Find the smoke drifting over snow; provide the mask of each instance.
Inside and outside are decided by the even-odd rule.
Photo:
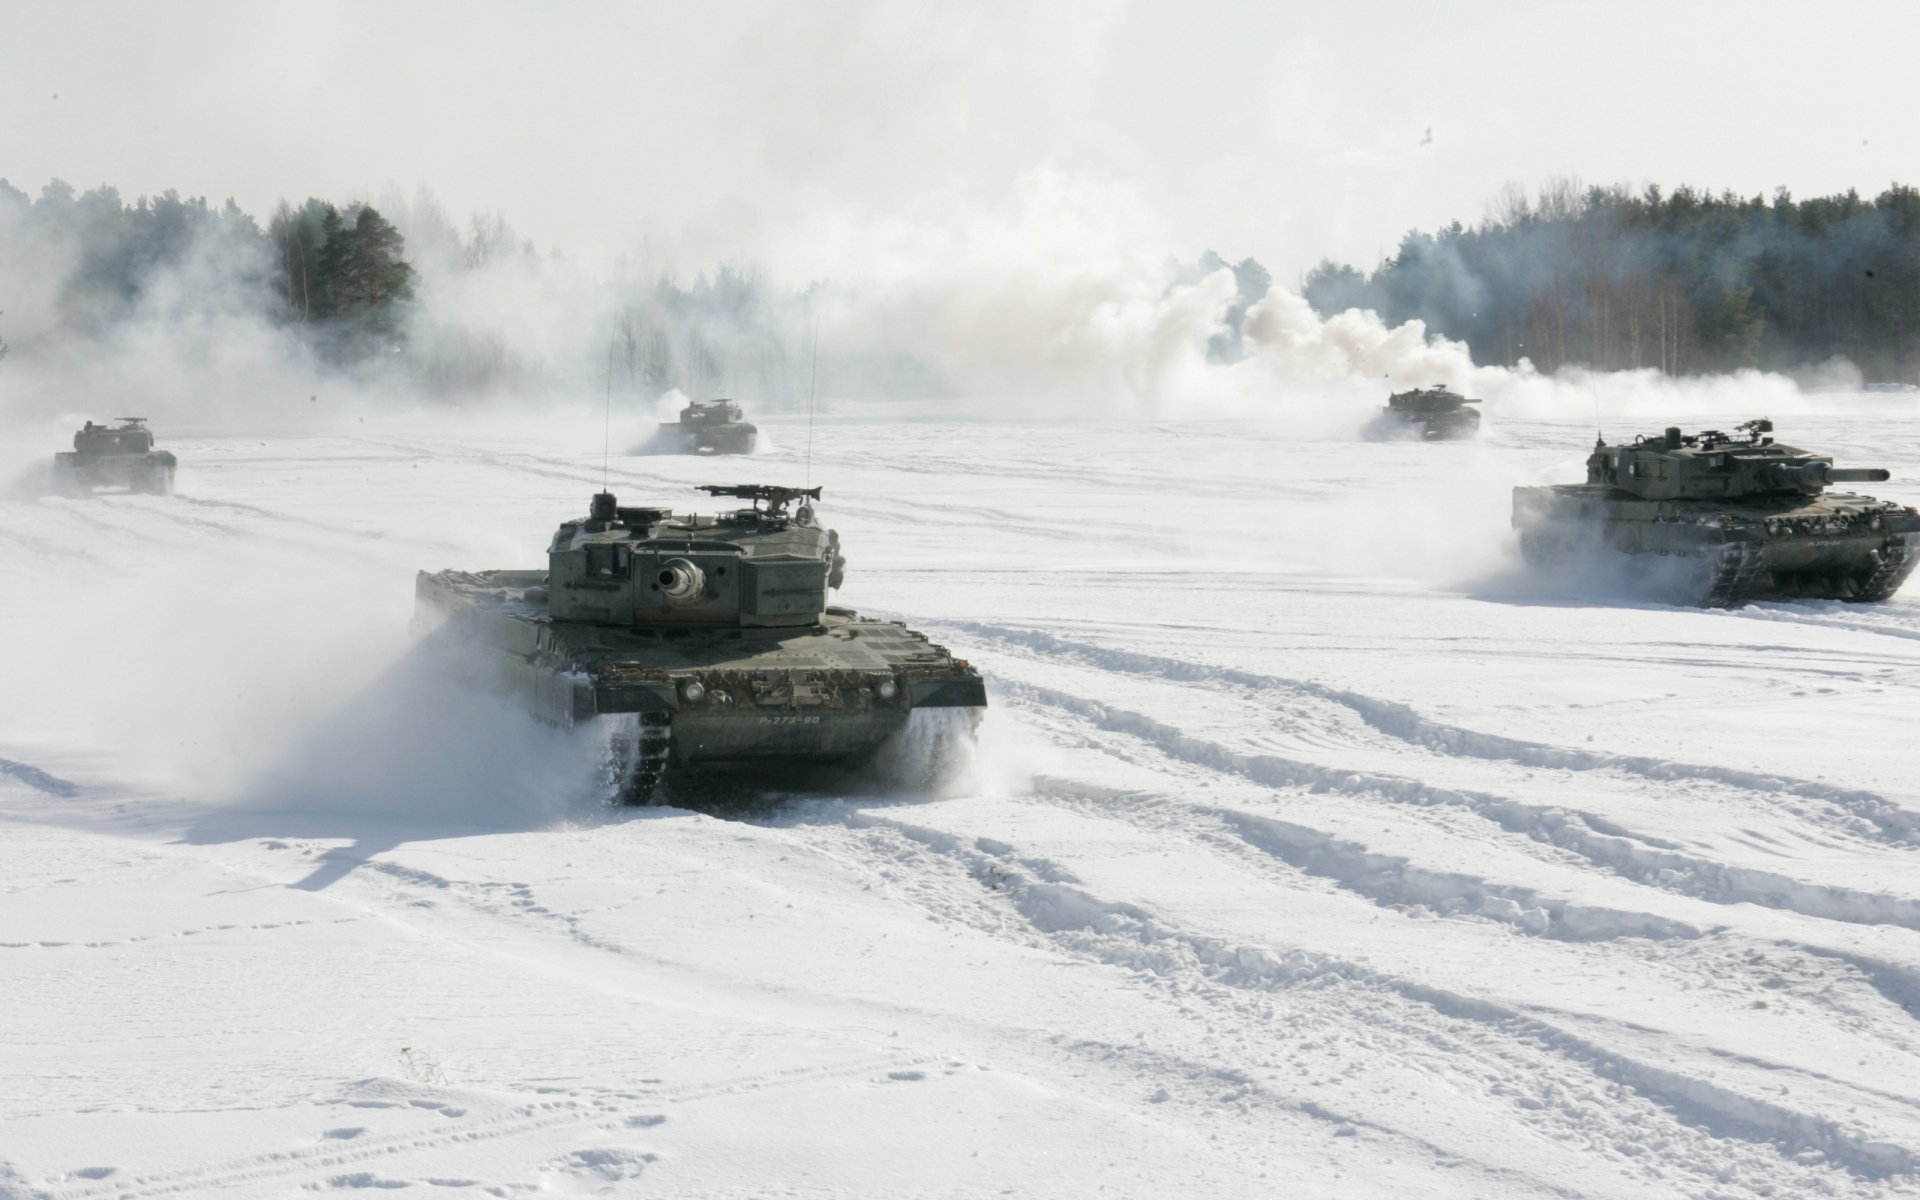
[[[1,231],[0,288],[9,299],[0,329],[16,349],[0,368],[0,414],[9,447],[43,457],[82,416],[146,414],[162,429],[317,429],[418,409],[547,413],[606,402],[644,432],[675,395],[737,397],[753,415],[802,411],[812,388],[817,325],[819,405],[983,418],[1224,419],[1280,422],[1305,434],[1356,433],[1391,390],[1441,383],[1484,399],[1492,417],[1575,413],[1663,421],[1679,414],[1776,415],[1800,404],[1799,389],[1787,377],[1755,373],[1673,380],[1654,371],[1545,374],[1473,365],[1465,345],[1431,337],[1418,321],[1390,328],[1372,313],[1351,310],[1322,320],[1297,293],[1279,286],[1250,299],[1227,268],[1197,277],[1156,213],[1130,190],[1047,166],[1021,174],[1009,203],[951,207],[914,219],[861,219],[832,205],[794,230],[828,277],[783,284],[751,268],[723,267],[688,284],[595,267],[524,243],[496,216],[477,217],[460,232],[428,197],[383,200],[420,278],[404,347],[346,370],[324,366],[293,326],[261,312],[261,265],[230,241],[203,235],[174,261],[154,268],[111,318],[77,319],[71,289],[88,247],[37,244],[15,227]],[[1240,357],[1222,362],[1209,348],[1232,336]]]
[[[819,288],[822,395],[833,401],[919,401],[941,415],[1179,419],[1274,419],[1313,433],[1355,429],[1394,390],[1441,382],[1486,399],[1491,412],[1542,416],[1594,410],[1641,417],[1688,413],[1745,413],[1791,409],[1800,390],[1785,376],[1759,373],[1671,379],[1656,371],[1540,373],[1524,362],[1518,370],[1475,366],[1464,344],[1431,337],[1419,321],[1389,327],[1371,312],[1351,311],[1322,320],[1295,291],[1277,285],[1249,307],[1240,332],[1245,358],[1225,363],[1209,359],[1209,342],[1223,335],[1238,295],[1234,275],[1225,268],[1195,279],[1181,264],[1199,256],[1177,246],[1156,214],[1128,191],[1046,167],[1022,174],[1007,205],[860,226],[844,218],[825,220],[795,238],[811,247],[809,261],[833,261],[842,268]]]

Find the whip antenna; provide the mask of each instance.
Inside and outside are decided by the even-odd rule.
[[[603,422],[603,493],[607,490],[610,454],[610,429],[611,381],[614,359],[615,341],[610,339],[606,374],[605,403]]]
[[[819,319],[817,311],[814,311],[810,372],[807,441],[805,457],[805,483],[810,486],[811,460],[817,378],[818,343],[819,337]]]

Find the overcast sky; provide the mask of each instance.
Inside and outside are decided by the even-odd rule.
[[[1047,221],[1113,225],[1112,234],[1174,254],[1255,254],[1287,282],[1324,255],[1370,264],[1409,227],[1475,220],[1506,181],[1536,186],[1551,176],[1801,194],[1920,181],[1920,5],[1909,3],[1478,2],[1166,3],[615,3],[611,2],[89,3],[0,2],[0,175],[33,194],[53,177],[83,188],[111,182],[127,197],[172,188],[266,213],[280,197],[347,199],[429,189],[456,218],[491,208],[541,245],[599,262],[617,254],[689,270],[728,255],[761,261],[790,279],[839,274],[873,227],[964,251],[969,228],[1031,220],[1035,189],[1071,200],[1048,207]]]

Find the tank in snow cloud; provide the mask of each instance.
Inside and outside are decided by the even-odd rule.
[[[685,452],[704,454],[744,454],[754,452],[758,438],[757,426],[745,421],[740,406],[732,399],[716,399],[707,402],[693,401],[681,409],[677,423],[661,423],[661,435]]]
[[[1517,488],[1513,492],[1513,520],[1525,558],[1535,567],[1574,567],[1653,586],[1665,598],[1704,607],[1735,607],[1759,597],[1814,597],[1859,602],[1883,602],[1899,588],[1920,560],[1920,515],[1914,508],[1849,492],[1827,490],[1831,485],[1886,481],[1890,472],[1881,468],[1836,468],[1831,458],[1774,442],[1770,420],[1746,421],[1732,434],[1711,430],[1686,435],[1678,428],[1616,444],[1599,437],[1588,459],[1586,483]]]
[[[828,603],[828,591],[841,585],[846,563],[837,533],[820,525],[814,508],[822,489],[753,485],[701,487],[710,496],[748,503],[712,516],[681,514],[664,507],[625,507],[606,491],[594,496],[587,516],[562,522],[548,547],[548,569],[420,572],[416,587],[416,623],[431,627],[441,649],[544,721],[561,726],[606,725],[614,793],[622,804],[647,803],[663,778],[707,767],[741,764],[776,768],[865,761],[904,736],[913,722],[932,722],[918,769],[937,770],[952,738],[971,739],[972,720],[987,703],[982,678],[972,666],[900,623],[868,618]],[[963,710],[963,719],[942,721],[940,710]]]
[[[1481,402],[1476,399],[1467,398],[1440,384],[1423,389],[1415,389],[1390,395],[1387,406],[1381,412],[1381,425],[1388,432],[1411,434],[1425,440],[1445,440],[1475,437],[1478,433],[1482,414],[1470,406]]]
[[[142,417],[121,417],[116,427],[88,421],[73,436],[73,451],[55,453],[52,466],[52,482],[55,492],[68,495],[86,495],[99,488],[125,488],[132,492],[165,495],[172,491],[176,466],[175,456],[167,451],[154,449],[154,438]]]

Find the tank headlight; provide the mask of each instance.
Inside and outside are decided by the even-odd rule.
[[[879,683],[875,690],[882,699],[891,700],[898,694],[898,687],[894,680],[888,679]]]
[[[1884,525],[1883,519],[1880,515],[1876,514],[1869,519],[1869,528],[1875,531],[1880,531]]]
[[[683,696],[688,702],[697,703],[701,702],[706,696],[706,689],[697,681],[689,681],[683,689]]]

